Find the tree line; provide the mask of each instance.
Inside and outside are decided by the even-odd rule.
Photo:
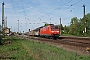
[[[78,36],[90,36],[90,13],[89,13],[85,15],[85,17],[79,19],[76,17],[71,18],[71,21],[69,25],[67,27],[65,24],[64,28],[62,25],[59,25],[63,27],[61,27],[62,33],[62,34],[66,34]]]

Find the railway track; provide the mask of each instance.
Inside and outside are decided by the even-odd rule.
[[[35,37],[33,38],[29,38],[32,39],[42,41],[55,43],[60,44],[70,45],[75,46],[86,48],[86,47],[90,47],[90,40],[85,40],[83,39],[84,40],[79,39],[81,40],[77,39],[70,39],[64,38],[66,39],[62,38],[64,39],[58,39],[56,40],[52,39],[40,38]]]
[[[32,37],[30,36],[25,38],[24,36],[25,39],[32,40],[40,42],[45,42],[46,44],[57,45],[55,46],[60,47],[64,49],[69,51],[76,52],[79,54],[88,55],[90,55],[90,53],[87,53],[87,52],[86,48],[89,47],[90,49],[90,40],[88,39],[83,39],[85,38],[81,39],[83,38],[78,39],[80,38],[74,38],[76,39],[72,38],[73,39],[69,38],[64,37],[66,38],[60,38],[56,40],[52,39],[49,39],[37,37]],[[23,37],[22,35],[21,39]]]
[[[79,42],[77,41],[65,40],[59,40],[60,43],[68,45],[77,46],[82,47],[86,47],[90,46],[90,43]]]

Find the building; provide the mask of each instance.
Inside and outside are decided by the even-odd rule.
[[[10,28],[4,28],[3,30],[4,34],[9,34],[10,32]]]

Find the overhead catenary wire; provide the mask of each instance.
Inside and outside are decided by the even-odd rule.
[[[65,5],[67,3],[68,4],[73,0],[70,0],[64,4],[59,7],[61,7]],[[80,0],[76,2],[77,3],[71,4],[71,6],[76,4],[82,1],[83,0]],[[21,0],[23,8],[25,10],[24,7],[23,0]],[[25,11],[24,12],[23,10],[25,17],[26,20],[26,16]],[[65,9],[67,9],[71,8],[69,7],[67,8]],[[70,10],[71,13],[73,10]],[[65,12],[65,11],[64,10],[64,12]]]
[[[67,2],[67,4],[72,1],[73,0],[71,0]],[[65,9],[70,9],[68,8],[73,7],[71,6]],[[70,10],[71,13],[73,10]],[[64,6],[63,4],[61,7]],[[80,2],[79,0],[78,4]],[[40,8],[39,10],[41,10]],[[65,10],[64,12],[66,12]],[[66,3],[65,2],[65,4],[66,4]],[[71,5],[71,4],[70,3],[70,5]],[[50,14],[49,13],[49,15],[50,15]]]
[[[74,6],[75,5],[76,5],[82,1],[83,0],[80,0],[75,3],[69,5],[71,6],[65,9],[69,9],[69,8]],[[74,16],[78,16],[84,13],[80,13],[80,14]],[[76,13],[76,11],[70,10],[71,13],[72,11]],[[64,20],[68,18],[71,18],[69,17],[65,18]],[[61,7],[63,6],[65,5],[61,5]],[[65,12],[67,11],[63,11],[61,12]],[[77,8],[72,8],[75,9]],[[58,15],[58,14],[57,13],[57,15]]]
[[[13,0],[11,0],[12,6],[13,6],[14,12],[16,15],[17,20],[19,20],[19,15],[18,17],[17,12],[13,2]]]
[[[83,0],[80,0],[72,4],[69,3],[73,1],[71,0],[67,2],[56,9],[55,10],[55,11],[59,10],[64,6],[66,5],[64,4],[69,4],[69,7],[65,8],[65,10],[60,11],[60,15],[62,12],[64,14],[66,12],[76,12],[72,10],[76,9],[77,8],[73,7],[75,5],[82,1]],[[63,16],[59,16],[59,14],[57,12],[56,16],[57,14],[60,18],[61,17]],[[58,8],[59,8],[59,9],[58,10]],[[68,11],[65,11],[66,10]],[[52,12],[52,11],[51,10],[51,12]],[[50,13],[50,12],[49,11],[49,13]],[[49,15],[50,17],[50,14]],[[68,18],[69,18],[69,17],[68,16]],[[65,17],[65,19],[66,19],[66,18]]]
[[[24,10],[25,10],[23,2],[23,0],[21,0],[22,5],[24,14],[26,20],[26,12]]]
[[[49,14],[50,12],[47,13],[46,14],[44,13],[45,15],[47,15],[47,17],[52,18],[50,17],[50,14]],[[72,0],[68,1],[68,3],[71,2]],[[43,10],[43,9],[39,9],[39,11]],[[61,6],[65,5],[66,3]],[[51,8],[50,8],[51,9]],[[52,12],[52,11],[51,11]]]
[[[65,6],[67,3],[70,3],[72,0],[69,1],[66,3],[63,4],[61,6],[55,9],[56,12],[59,9],[60,11],[61,7]],[[61,11],[62,13],[65,12],[64,10]],[[70,7],[65,9],[69,9]],[[48,14],[49,16],[51,16]],[[52,11],[51,12],[52,12]],[[49,12],[50,13],[50,12]],[[58,14],[57,15],[58,15]]]
[[[78,0],[80,1],[75,2],[77,3],[69,4],[69,2],[66,3],[70,5],[70,7],[67,7],[65,10],[72,8],[71,7],[74,9],[76,9],[72,7],[75,5],[81,2],[83,0]],[[62,13],[66,12],[67,11],[62,11]],[[70,10],[71,13],[73,10]],[[73,0],[69,1],[71,2]],[[63,4],[63,6],[64,6],[64,5]],[[62,7],[62,6],[61,5],[61,7]]]
[[[80,0],[75,3],[70,5],[72,6],[77,4],[83,0]]]
[[[23,0],[21,0],[22,5],[23,9],[24,16],[25,16],[26,24],[26,31],[27,29],[27,21],[28,19],[25,11],[24,10],[25,10],[23,2]]]
[[[71,4],[67,3],[71,6],[67,8],[65,9],[70,9],[68,8],[72,7],[77,4],[81,2],[83,0],[80,0],[75,3]],[[72,9],[69,11],[72,12],[73,11],[74,12]],[[67,11],[62,11],[62,13],[66,12]],[[71,18],[69,17],[63,19],[66,20],[67,18]],[[74,7],[73,9],[75,9]],[[64,6],[64,5],[63,4],[63,6]],[[75,13],[76,13],[76,12],[75,11]],[[81,13],[80,12],[80,14],[81,14]]]
[[[19,16],[16,14],[19,12],[17,12],[13,2],[13,0],[11,0],[12,6],[14,10],[14,12],[16,16],[17,20],[19,20]],[[17,31],[19,32],[18,29]],[[14,31],[15,31],[15,30],[14,29]]]
[[[78,1],[76,1],[74,3],[72,3],[73,0],[69,0],[68,1],[66,0],[61,6],[57,8],[57,7],[56,8],[52,8],[53,10],[46,13],[42,12],[44,9],[41,8],[40,9],[37,9],[39,13],[39,12],[45,14],[46,16],[43,15],[40,15],[41,16],[34,19],[30,19],[34,21],[36,21],[38,18],[41,18],[43,22],[43,18],[48,17],[48,20],[50,20],[50,18],[51,18],[55,16],[53,14],[51,15],[51,13],[52,11],[63,10],[63,11],[61,11],[60,13],[54,13],[57,14],[58,17],[63,17],[60,15],[60,13],[70,12],[70,13],[76,13],[77,11],[75,9],[77,9],[76,7],[72,7],[76,5],[80,2],[84,0],[78,0]],[[21,4],[22,4],[23,12],[25,17],[25,20],[28,20],[28,18],[26,14],[26,10],[25,10],[26,7],[25,8],[24,1],[23,0],[21,0]],[[63,6],[67,5],[67,7],[66,8],[64,8],[64,10],[63,10]],[[71,18],[68,16],[66,18],[64,18],[66,20],[67,18]],[[75,15],[75,16],[78,16],[79,15],[79,12],[78,15]],[[84,13],[80,13],[80,15]],[[51,8],[50,6],[49,8]],[[67,10],[67,11],[64,11]],[[35,19],[37,19],[35,20]],[[35,10],[36,11],[36,10]],[[55,18],[54,18],[55,19]],[[52,20],[52,19],[51,19]]]

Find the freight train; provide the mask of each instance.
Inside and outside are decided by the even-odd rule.
[[[34,35],[32,36],[37,36],[44,37],[57,39],[60,35],[60,30],[58,25],[50,24],[48,26],[44,26],[37,28],[34,30],[30,31],[29,35],[30,33],[30,36]]]

